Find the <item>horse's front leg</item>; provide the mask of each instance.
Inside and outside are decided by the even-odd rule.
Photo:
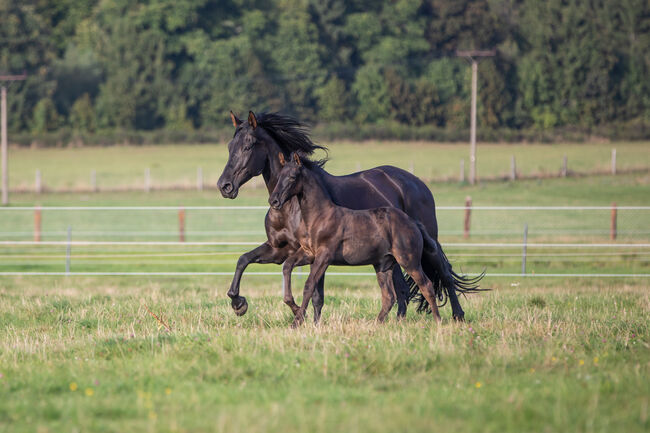
[[[313,257],[309,256],[301,247],[298,250],[287,258],[283,265],[283,293],[284,301],[291,309],[294,315],[298,314],[299,307],[295,302],[292,294],[291,283],[291,276],[293,269],[297,266],[301,266],[312,263]]]
[[[283,263],[289,254],[290,250],[288,247],[278,248],[274,248],[267,241],[265,243],[250,251],[242,255],[238,260],[234,276],[229,290],[227,294],[231,299],[231,305],[237,315],[242,316],[247,312],[248,304],[245,297],[239,295],[239,290],[241,278],[246,267],[251,263],[274,263],[279,264]]]
[[[305,284],[303,294],[303,299],[300,307],[292,324],[292,327],[296,327],[303,323],[305,312],[313,294],[317,283],[323,276],[331,261],[329,253],[324,253],[315,257]]]

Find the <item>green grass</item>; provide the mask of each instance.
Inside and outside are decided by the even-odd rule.
[[[449,306],[442,309],[444,319],[441,325],[410,311],[405,322],[374,323],[380,296],[371,279],[329,285],[322,324],[316,328],[310,323],[297,330],[289,330],[290,312],[281,302],[277,279],[256,279],[246,292],[251,306],[247,315],[237,319],[224,296],[226,279],[74,279],[5,279],[0,290],[0,429],[7,431],[215,431],[246,432],[413,431],[452,430],[486,432],[522,431],[639,432],[650,429],[648,414],[650,359],[647,316],[650,312],[650,299],[644,282],[613,283],[598,280],[587,284],[570,281],[512,287],[509,280],[485,282],[495,290],[463,301],[469,322],[461,326],[450,322]],[[170,323],[172,331],[167,333],[144,309],[144,303]]]
[[[195,185],[197,167],[202,167],[206,184],[215,184],[225,164],[228,155],[225,144],[208,145],[160,146],[128,146],[36,149],[18,148],[10,150],[10,183],[12,187],[33,188],[36,168],[41,170],[43,184],[52,188],[89,187],[91,170],[96,170],[99,188],[142,187],[144,182],[144,169],[150,167],[153,185]],[[579,172],[610,169],[611,148],[617,147],[618,168],[622,170],[631,168],[650,167],[649,142],[619,142],[615,143],[561,144],[536,144],[516,145],[480,143],[478,149],[478,176],[493,177],[509,173],[511,155],[515,155],[519,172],[524,175],[536,173],[559,173],[564,154],[568,157],[569,169]],[[459,160],[466,159],[466,170],[469,170],[468,145],[418,142],[345,142],[323,143],[331,149],[331,159],[327,169],[334,174],[347,174],[358,169],[390,164],[407,169],[413,168],[415,174],[423,178],[459,178]]]
[[[585,432],[648,431],[650,350],[648,322],[650,307],[647,278],[486,278],[481,285],[493,290],[462,300],[468,324],[451,323],[449,306],[442,307],[442,325],[411,310],[402,322],[374,323],[381,299],[374,277],[327,277],[323,323],[290,330],[291,312],[282,302],[280,277],[244,275],[241,292],[250,302],[248,315],[236,318],[225,295],[230,277],[152,278],[138,277],[0,277],[0,432],[123,431],[239,432],[422,431],[448,430],[477,432],[568,431]],[[139,181],[145,165],[151,165],[153,180],[194,182],[196,165],[204,165],[205,176],[214,183],[224,163],[223,146],[12,150],[12,185],[31,185],[35,167],[43,171],[45,183],[54,186],[85,186],[91,168],[97,168],[100,181],[127,186]],[[483,183],[473,187],[452,182],[429,184],[439,206],[459,206],[469,194],[475,205],[648,205],[650,178],[647,172],[614,176]],[[135,246],[72,247],[72,271],[233,271],[237,256],[249,247],[151,247]],[[471,241],[520,241],[524,222],[529,224],[530,241],[608,242],[609,212],[494,212],[474,210]],[[177,212],[73,212],[43,211],[44,240],[62,240],[69,225],[75,240],[177,240]],[[12,194],[12,205],[149,206],[266,205],[267,191],[248,186],[234,202],[222,198],[214,191],[171,191],[80,194]],[[436,175],[455,174],[467,147],[454,145],[342,143],[332,146],[332,172],[353,171],[358,157],[363,168],[388,162],[408,168],[410,161],[430,161]],[[650,273],[649,256],[644,248],[568,250],[529,248],[528,273]],[[571,162],[581,155],[585,169],[606,166],[611,144],[559,146],[481,146],[480,173],[505,173],[511,152],[516,152],[521,170],[556,171],[565,152]],[[519,273],[521,249],[453,248],[449,244],[461,241],[462,211],[438,211],[440,238],[456,270]],[[231,213],[187,211],[187,240],[263,240],[262,211]],[[0,246],[0,271],[64,271],[65,246]],[[31,211],[0,211],[0,239],[32,239],[33,223]],[[619,211],[619,228],[623,242],[649,242],[647,214]],[[648,166],[647,144],[616,144],[622,166]],[[169,333],[146,311],[145,304],[172,326]],[[294,273],[294,294],[300,294],[305,274]],[[280,271],[277,265],[252,265],[248,271]],[[370,271],[364,268],[332,268],[341,271]]]

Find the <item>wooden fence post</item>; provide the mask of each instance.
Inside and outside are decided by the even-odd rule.
[[[42,192],[42,180],[41,173],[40,169],[36,169],[35,174],[35,191],[38,195],[39,194]]]
[[[41,223],[42,221],[41,210],[40,206],[37,206],[34,211],[34,241],[36,242],[40,242],[41,240]]]
[[[66,257],[65,268],[66,275],[70,273],[71,263],[71,242],[72,230],[71,226],[68,226],[67,231]]]
[[[203,191],[203,171],[201,166],[197,167],[197,190],[199,191]]]
[[[513,155],[511,156],[510,173],[510,180],[512,181],[516,180],[516,163],[515,156]]]
[[[528,229],[528,225],[529,224],[525,223],[524,228],[523,242],[522,259],[522,266],[521,270],[522,276],[526,274],[526,270],[527,250],[527,241]]]
[[[185,209],[183,208],[179,208],[178,214],[179,228],[179,241],[181,242],[185,242]]]
[[[471,209],[472,204],[472,200],[470,196],[467,196],[465,202],[464,228],[464,238],[469,238],[470,234]]]
[[[611,174],[616,176],[617,168],[616,166],[617,164],[616,158],[617,154],[616,148],[614,148],[612,149],[611,158]]]
[[[97,192],[98,191],[97,184],[97,180],[96,171],[94,168],[91,172],[91,189],[93,192]]]
[[[563,162],[561,172],[561,176],[563,177],[567,177],[568,167],[568,159],[566,155],[563,158]]]
[[[610,235],[610,239],[612,240],[616,240],[617,236],[617,205],[614,201],[614,203],[612,203],[611,216]]]
[[[144,183],[144,188],[145,192],[150,192],[151,186],[151,180],[150,169],[148,166],[146,169],[145,167],[144,178],[145,176]]]

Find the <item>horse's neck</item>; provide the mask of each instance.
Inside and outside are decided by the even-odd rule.
[[[307,174],[302,178],[303,186],[302,193],[299,198],[302,217],[308,226],[314,221],[336,206],[332,200],[328,192],[324,188],[320,181],[319,183],[318,173],[307,170]]]
[[[262,173],[264,181],[268,191],[269,195],[273,192],[277,183],[278,175],[281,169],[278,159],[269,157],[266,165]]]

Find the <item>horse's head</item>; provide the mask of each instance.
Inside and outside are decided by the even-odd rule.
[[[251,110],[247,121],[242,121],[235,116],[232,112],[230,113],[233,125],[236,129],[233,138],[228,145],[229,157],[226,165],[218,181],[217,185],[223,197],[232,199],[236,198],[240,187],[253,177],[261,174],[264,169],[267,157],[267,153],[266,149],[263,145],[265,135],[261,128],[258,129],[257,119]]]
[[[281,152],[279,156],[280,163],[283,167],[280,173],[274,190],[269,197],[269,203],[273,209],[281,209],[284,204],[293,196],[300,193],[302,188],[301,174],[303,166],[297,153],[292,154],[288,163]]]

